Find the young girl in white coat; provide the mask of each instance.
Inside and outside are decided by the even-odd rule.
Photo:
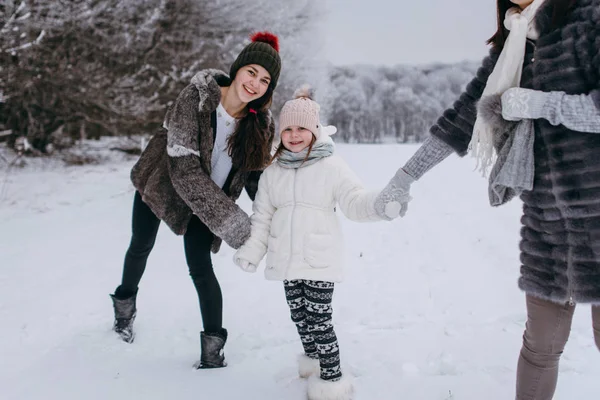
[[[360,222],[382,220],[377,215],[374,205],[378,192],[368,192],[342,159],[334,155],[334,144],[327,131],[335,131],[335,127],[322,127],[319,118],[319,105],[310,98],[309,90],[305,87],[299,90],[294,100],[286,102],[281,111],[279,124],[281,143],[273,158],[274,162],[266,168],[260,179],[251,217],[251,236],[235,254],[234,262],[245,271],[254,272],[266,253],[266,279],[283,281],[292,320],[296,325],[305,353],[299,357],[299,376],[308,379],[308,400],[347,400],[352,398],[353,388],[349,379],[342,375],[338,343],[332,322],[332,299],[335,282],[341,282],[343,275],[343,243],[341,230],[336,213],[337,205],[348,219]]]

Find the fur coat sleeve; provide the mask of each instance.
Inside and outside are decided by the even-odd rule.
[[[489,54],[483,61],[474,78],[468,84],[465,90],[451,108],[447,109],[430,130],[431,134],[437,137],[453,148],[460,156],[464,156],[467,152],[469,144],[471,140],[473,128],[477,114],[476,105],[482,94],[487,82],[489,76],[492,72],[500,54],[500,50],[495,49],[491,49]]]
[[[198,132],[200,132],[198,118],[198,105],[200,101],[198,90],[191,85],[182,91],[169,114],[166,122],[167,134],[167,151],[169,158],[168,166],[172,184],[178,194],[194,213],[214,234],[222,239],[233,248],[239,248],[250,234],[250,223],[248,215],[214,183],[208,174],[202,169],[200,159]]]

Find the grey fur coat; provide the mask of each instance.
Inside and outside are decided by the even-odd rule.
[[[570,300],[600,304],[600,134],[571,131],[562,125],[554,126],[544,119],[534,121],[535,133],[534,151],[535,169],[533,189],[522,194],[523,209],[520,250],[521,267],[520,288],[530,294],[561,303]],[[553,0],[549,0],[540,8],[535,21],[541,35],[536,43],[528,42],[521,84],[525,88],[543,91],[562,91],[568,94],[590,94],[600,109],[600,0],[579,0],[562,27],[552,27]],[[499,54],[499,50],[492,50],[474,79],[451,109],[447,110],[432,128],[431,133],[453,147],[459,155],[465,155],[469,144],[476,115],[476,102],[480,97]]]
[[[212,247],[213,252],[217,252],[223,240],[233,248],[239,248],[250,235],[249,217],[235,202],[245,187],[251,199],[256,195],[260,173],[252,172],[233,171],[228,188],[221,189],[210,179],[211,169],[211,156],[214,145],[211,123],[211,115],[217,108],[221,98],[220,87],[230,85],[230,79],[224,72],[210,69],[201,71],[193,77],[191,83],[181,92],[173,106],[167,114],[164,125],[166,130],[153,136],[140,158],[131,171],[131,181],[141,195],[144,202],[151,208],[155,215],[167,224],[175,234],[181,235],[185,233],[190,218],[195,215],[216,235]],[[270,122],[269,127],[271,142],[274,135],[274,122],[269,113]]]

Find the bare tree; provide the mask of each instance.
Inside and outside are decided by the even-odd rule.
[[[248,35],[255,30],[269,29],[280,35],[282,42],[283,74],[281,82],[281,102],[290,96],[296,81],[309,79],[325,72],[318,64],[306,60],[318,54],[319,42],[299,39],[309,31],[318,29],[320,3],[316,0],[304,0],[282,8],[277,0],[258,0],[252,4],[252,9],[264,12],[244,12],[249,6],[244,0],[33,0],[27,1],[6,1],[0,8],[0,94],[0,123],[26,137],[36,148],[43,150],[51,142],[56,146],[67,145],[76,138],[149,132],[160,128],[166,109],[198,70],[211,67],[227,70],[236,55],[247,42]]]

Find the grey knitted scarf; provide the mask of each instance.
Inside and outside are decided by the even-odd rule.
[[[507,121],[502,118],[502,107],[501,96],[496,94],[484,97],[478,103],[478,113],[489,126],[493,127],[493,144],[498,155],[490,173],[488,191],[490,204],[495,207],[505,204],[513,198],[521,195],[523,191],[532,191],[535,172],[534,145],[534,122],[530,119],[525,119],[518,122]]]
[[[491,206],[497,206],[502,205],[509,201],[514,197],[520,196],[523,192],[532,190],[534,177],[534,135],[534,124],[533,120],[525,119],[517,123],[514,129],[507,137],[505,142],[499,145],[498,157],[493,167],[489,177],[489,188],[488,193]]]
[[[286,150],[281,153],[277,160],[277,161],[281,167],[292,169],[303,167],[311,165],[323,158],[331,156],[334,151],[334,146],[332,142],[318,142],[313,145],[311,152],[307,159],[308,148],[296,153]]]

